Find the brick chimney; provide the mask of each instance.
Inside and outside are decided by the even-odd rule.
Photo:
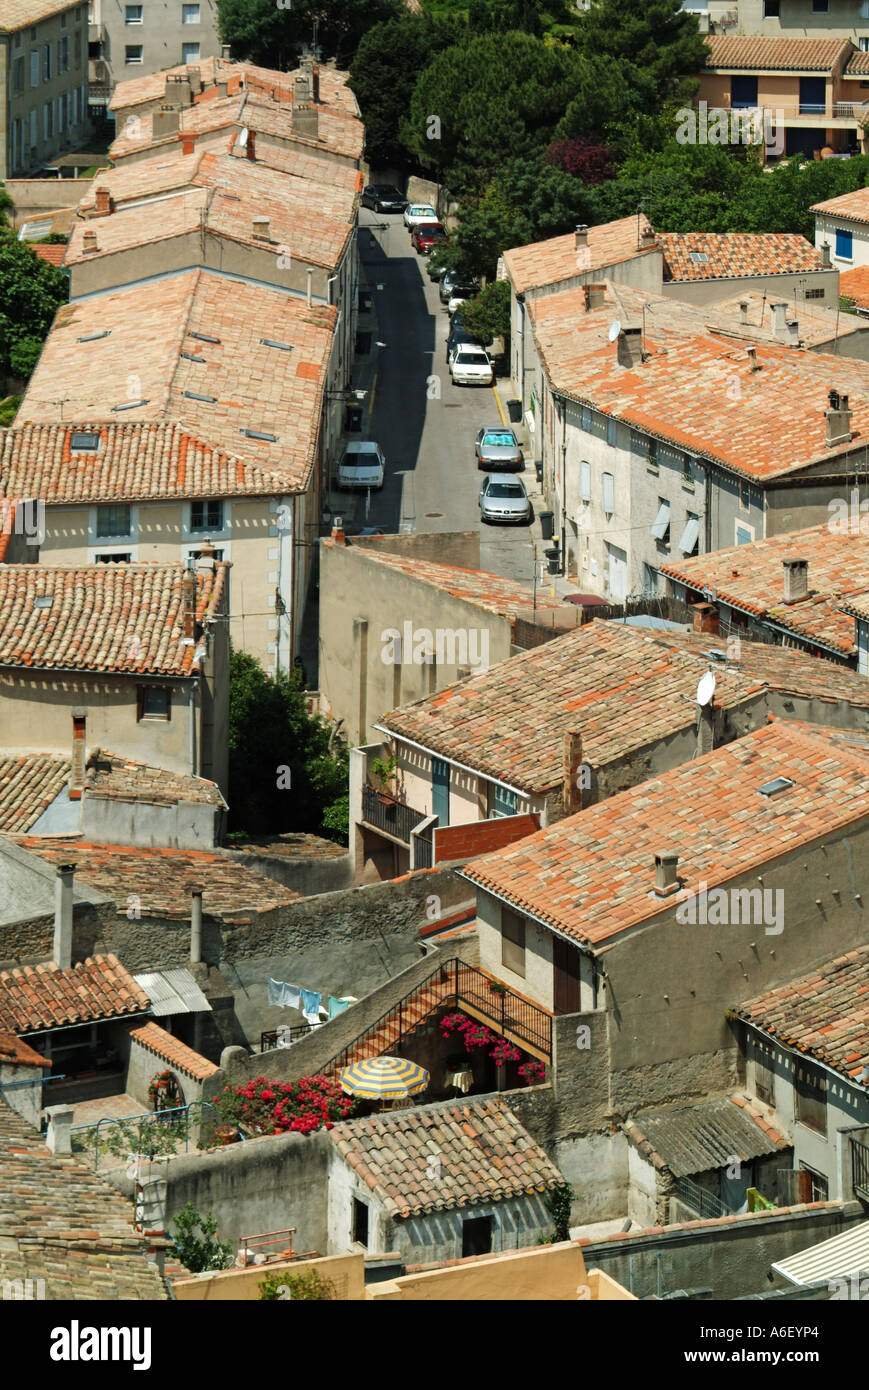
[[[642,330],[640,326],[623,327],[617,337],[617,361],[622,366],[632,368],[642,364]]]
[[[604,306],[606,297],[606,286],[602,284],[585,285],[585,290],[586,308],[590,311]]]
[[[194,154],[196,139],[194,135],[184,135],[182,141],[182,154],[186,156]]]
[[[331,535],[332,542],[337,545],[346,546],[346,539],[343,524],[343,516],[334,516],[333,521]]]
[[[182,580],[182,611],[183,635],[185,639],[195,640],[196,586],[196,580],[194,571],[188,568],[184,572]]]
[[[83,236],[83,254],[87,255],[95,253],[99,250],[96,231],[92,229],[85,229]]]
[[[718,609],[709,602],[698,602],[690,606],[693,616],[693,631],[711,635],[718,635],[720,629]]]
[[[72,963],[73,903],[75,863],[59,864],[56,871],[54,931],[53,946],[53,961],[61,969],[69,969]]]
[[[575,228],[575,249],[580,249],[588,245],[588,224],[577,224]]]
[[[581,771],[583,760],[583,745],[581,731],[566,731],[563,738],[563,775],[562,800],[564,815],[570,815],[582,809]]]
[[[95,188],[95,210],[94,215],[98,217],[106,216],[110,214],[114,211],[114,202],[108,189],[103,186]]]
[[[268,242],[271,240],[270,231],[270,220],[268,216],[264,215],[256,215],[252,221],[252,231],[254,239]]]
[[[841,395],[836,389],[831,389],[828,394],[829,406],[824,412],[826,424],[826,447],[830,448],[836,445],[849,442],[852,438],[851,427],[851,412],[847,395]]]
[[[791,558],[783,561],[784,576],[784,604],[792,604],[805,599],[808,595],[808,560],[800,558]]]
[[[73,733],[71,755],[71,769],[68,794],[70,800],[81,800],[84,784],[86,768],[86,713],[82,710],[73,712],[72,718],[73,726]]]
[[[292,109],[292,127],[293,133],[312,139],[318,139],[319,115],[317,107],[310,103],[296,101]]]
[[[678,854],[671,852],[663,852],[655,855],[655,868],[654,893],[660,897],[668,897],[678,891],[681,885],[677,874]]]

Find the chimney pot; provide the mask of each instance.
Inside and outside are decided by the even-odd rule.
[[[579,249],[586,246],[588,241],[588,224],[577,224],[575,228],[575,249]]]
[[[808,597],[808,560],[801,558],[791,558],[783,560],[784,578],[784,603],[791,604],[799,601]]]
[[[103,186],[101,186],[95,189],[95,216],[105,216],[114,211],[114,204],[109,190]]]
[[[96,232],[90,228],[84,231],[83,240],[83,250],[84,254],[92,254],[99,250]]]
[[[195,149],[195,136],[184,136],[182,143],[182,152],[185,156],[193,154]]]
[[[606,286],[602,284],[585,285],[585,292],[586,306],[587,310],[591,310],[599,308],[605,304],[606,292]]]
[[[750,372],[756,372],[762,369],[757,357],[757,352],[756,348],[752,346],[747,349],[747,354]]]
[[[331,536],[333,543],[340,545],[346,545],[346,539],[343,524],[343,517],[337,515],[333,520]]]
[[[191,933],[190,960],[192,964],[201,963],[202,955],[202,906],[203,886],[198,884],[190,884],[191,900]]]
[[[792,346],[798,346],[800,341],[799,334],[799,325],[798,320],[790,320],[787,325],[788,337]]]
[[[746,323],[748,322],[749,300],[740,300],[739,305],[741,322]]]
[[[823,242],[820,248],[822,263],[824,267],[831,267],[831,250],[829,242]]]
[[[838,444],[849,442],[852,438],[851,425],[851,413],[848,396],[840,393],[836,389],[831,389],[828,394],[829,406],[825,411],[826,437],[826,447],[830,448]]]
[[[654,892],[659,896],[664,897],[669,896],[678,890],[680,885],[677,873],[678,854],[671,852],[663,852],[655,855],[655,871]]]
[[[617,338],[617,360],[620,365],[626,367],[634,367],[640,365],[643,359],[642,350],[642,330],[640,326],[623,327]]]
[[[770,309],[771,314],[773,331],[776,337],[785,337],[787,330],[786,323],[787,307],[787,303],[779,301],[771,304]]]
[[[57,865],[56,876],[53,957],[55,964],[61,969],[70,969],[72,962],[73,900],[75,863]]]

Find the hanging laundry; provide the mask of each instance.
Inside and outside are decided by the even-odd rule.
[[[301,992],[298,986],[268,978],[268,1004],[281,1007],[299,1008]]]
[[[349,1007],[350,1001],[348,998],[336,998],[330,995],[328,999],[328,1014],[330,1019],[336,1016]]]
[[[302,988],[300,991],[302,1013],[306,1020],[311,1024],[319,1023],[319,1011],[322,1000],[322,994]]]

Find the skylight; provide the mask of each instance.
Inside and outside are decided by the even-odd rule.
[[[102,339],[110,335],[111,330],[105,330],[78,337],[77,342],[82,343],[94,341]]]
[[[253,430],[246,428],[242,428],[239,432],[249,438],[269,442],[277,442],[277,436],[272,434]]]
[[[53,595],[39,595],[34,598],[34,608],[47,609],[52,606],[53,599]]]
[[[219,338],[194,331],[189,331],[188,336],[198,340],[210,343],[218,344],[222,341]]]
[[[142,400],[134,401],[125,403],[111,407],[112,412],[116,413],[148,405],[149,401],[144,399]]]
[[[181,351],[180,356],[181,358],[195,362],[204,364],[207,359],[192,353]]]
[[[778,777],[760,786],[759,793],[766,797],[771,797],[795,785],[793,780],[783,777]]]
[[[279,341],[266,338],[261,338],[259,344],[285,351],[293,351],[293,346]]]
[[[97,452],[100,444],[100,435],[97,433],[75,431],[71,433],[70,442],[70,448],[71,452]]]
[[[184,397],[208,403],[216,403],[218,398],[213,397],[209,395],[199,393],[188,390],[184,390],[182,394]]]
[[[708,264],[708,254],[701,252],[694,251],[689,253],[691,261],[695,264]]]

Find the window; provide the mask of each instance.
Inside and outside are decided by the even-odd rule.
[[[450,822],[450,768],[448,763],[441,759],[433,757],[431,764],[432,786],[432,814],[437,816],[439,825],[448,826]]]
[[[738,545],[748,544],[754,541],[754,528],[737,521],[735,524],[735,544]]]
[[[138,690],[138,721],[146,719],[170,720],[171,700],[169,688],[153,686],[140,686]]]
[[[31,149],[37,145],[38,137],[38,113],[36,107],[29,112],[29,141]]]
[[[17,94],[24,90],[25,82],[25,66],[23,57],[19,57],[13,61],[13,92]]]
[[[42,51],[42,79],[46,82],[51,80],[51,44],[44,44]]]
[[[130,563],[133,555],[129,552],[122,553],[118,552],[95,553],[95,563]]]
[[[730,104],[732,109],[756,108],[758,104],[758,80],[756,76],[740,75],[735,75],[730,78],[731,88],[731,99]]]
[[[39,86],[40,79],[39,74],[39,55],[37,49],[30,52],[30,84],[31,88],[35,88]]]
[[[693,491],[694,485],[693,473],[690,458],[684,454],[682,461],[682,486]]]
[[[43,104],[43,140],[46,141],[53,135],[52,118],[52,106],[50,102]]]
[[[759,1049],[755,1052],[754,1071],[754,1087],[756,1098],[768,1105],[773,1105],[773,1079],[772,1056],[768,1051]]]
[[[604,513],[609,517],[614,513],[614,476],[610,473],[602,473],[602,505]]]
[[[125,7],[125,25],[141,25],[143,22],[143,6],[140,4],[127,4]]]
[[[70,438],[70,452],[96,453],[99,449],[101,438],[100,434],[93,432],[73,431]]]
[[[583,406],[581,409],[581,420],[580,420],[582,431],[591,432],[592,426],[591,422],[592,418],[592,411],[587,407]]]
[[[826,1113],[826,1094],[827,1086],[826,1077],[816,1068],[799,1061],[796,1065],[794,1082],[796,1119],[803,1124],[821,1134],[826,1135],[827,1126]]]
[[[352,1234],[352,1241],[368,1248],[369,1230],[369,1209],[366,1203],[355,1197],[352,1200],[351,1226]]]
[[[670,519],[670,504],[667,499],[659,497],[659,507],[654,521],[651,528],[651,536],[662,545],[669,545]]]
[[[607,444],[613,447],[617,447],[618,428],[616,420],[608,417],[606,420],[606,432]]]
[[[77,31],[74,37],[74,64],[77,69],[81,65],[82,47],[82,42],[81,33]]]
[[[864,52],[869,51],[869,37],[860,37],[858,40],[859,49]]]
[[[839,229],[835,230],[835,254],[837,259],[851,260],[853,256],[853,237],[851,232]]]
[[[686,557],[697,553],[699,538],[699,515],[688,512],[686,524],[679,542],[679,549]]]
[[[502,964],[514,973],[524,978],[526,971],[525,957],[526,943],[526,931],[524,919],[506,907],[501,908]]]
[[[809,1175],[810,1194],[808,1200],[814,1202],[828,1200],[829,1190],[828,1179],[823,1175],[810,1168],[806,1164],[801,1162],[799,1170]]]
[[[829,0],[812,0],[812,13],[817,14],[825,14],[829,12]]]
[[[127,505],[106,505],[96,507],[96,534],[98,538],[103,539],[111,537],[128,537],[131,532],[131,507]]]
[[[191,501],[190,526],[191,531],[212,530],[221,530],[223,526],[223,504],[221,500],[208,499]]]
[[[126,65],[137,64],[143,63],[143,45],[127,45],[125,48],[125,61]]]
[[[658,594],[659,572],[654,567],[644,563],[643,566],[643,596],[654,596]]]
[[[492,1241],[494,1220],[492,1216],[465,1218],[462,1222],[462,1258],[479,1255],[484,1255],[492,1252]]]
[[[517,808],[518,800],[517,793],[496,784],[491,790],[490,797],[490,817],[511,816],[517,814]]]
[[[804,291],[804,296],[807,300],[811,299],[818,300],[818,299],[823,300],[825,296],[825,290],[822,288],[811,288]],[[869,85],[869,84],[860,84],[863,85]]]
[[[780,0],[764,0],[763,13],[763,18],[778,18],[780,14]]]
[[[182,4],[182,24],[196,24],[200,23],[200,4]]]
[[[590,502],[591,498],[591,470],[589,461],[584,460],[580,462],[580,500],[584,503]]]
[[[182,43],[182,63],[188,64],[199,60],[200,54],[200,45],[197,41],[196,43]]]

